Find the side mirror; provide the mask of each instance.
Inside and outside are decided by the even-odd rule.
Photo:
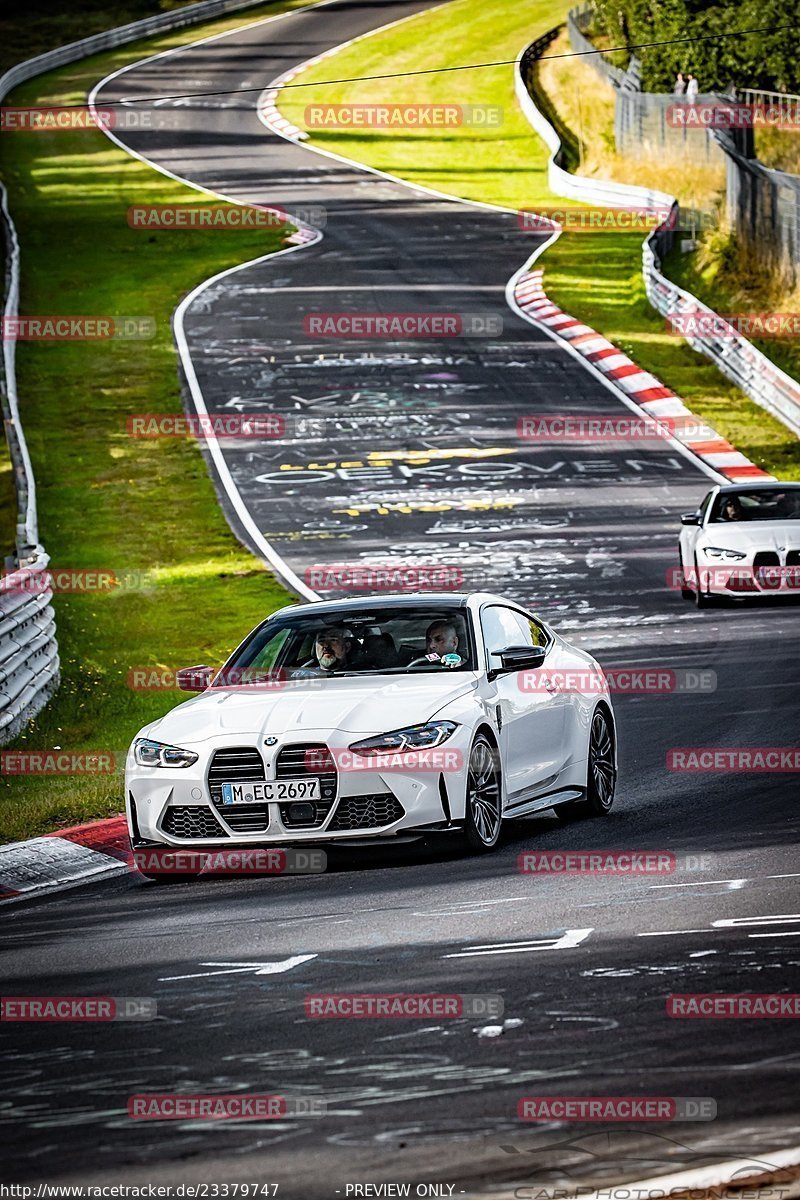
[[[496,653],[500,657],[501,667],[493,669],[489,674],[490,679],[502,673],[538,668],[543,664],[546,656],[546,648],[541,646],[519,646],[506,648]]]
[[[681,524],[685,526],[698,526],[701,522],[700,516],[698,511],[685,513],[680,516]]]
[[[176,674],[176,680],[178,689],[189,692],[203,692],[209,687],[214,670],[211,666],[201,665],[178,670]]]

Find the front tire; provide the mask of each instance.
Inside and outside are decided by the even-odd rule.
[[[695,558],[696,590],[693,595],[695,605],[698,610],[703,610],[715,606],[718,602],[719,598],[711,593],[703,592],[701,586],[701,578],[698,564]]]
[[[467,773],[467,783],[464,832],[468,846],[474,853],[484,853],[493,849],[498,842],[501,830],[502,796],[501,779],[497,751],[483,734],[479,734],[472,745]]]

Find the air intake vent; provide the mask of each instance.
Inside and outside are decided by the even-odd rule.
[[[405,811],[399,801],[392,794],[377,794],[357,797],[345,797],[340,801],[333,819],[328,828],[331,831],[356,830],[384,827],[394,823],[404,815]]]
[[[162,823],[162,828],[165,833],[175,838],[188,840],[225,838],[229,836],[217,820],[211,809],[203,805],[187,806],[171,806],[167,807]]]

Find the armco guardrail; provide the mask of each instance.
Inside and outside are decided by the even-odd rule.
[[[515,79],[516,94],[524,114],[550,150],[548,166],[548,185],[555,194],[586,203],[614,207],[635,207],[667,209],[677,216],[678,204],[674,197],[659,191],[571,175],[560,166],[561,142],[557,132],[537,107],[530,90],[531,71],[535,62],[558,34],[558,29],[553,29],[529,45],[518,58]],[[716,338],[684,336],[691,347],[712,360],[722,373],[762,407],[800,436],[800,384],[776,366],[744,337],[732,331],[730,336]],[[663,315],[671,312],[713,314],[713,310],[666,278],[660,271],[662,258],[673,242],[675,221],[651,233],[643,244],[643,277],[649,302]]]
[[[0,588],[0,744],[5,744],[19,733],[27,721],[41,709],[59,685],[59,661],[50,580],[47,572],[48,558],[41,546],[36,546],[25,564],[13,572],[4,574]]]
[[[6,560],[7,570],[0,581],[0,746],[13,739],[28,720],[40,710],[58,687],[60,675],[52,597],[46,569],[49,560],[38,540],[35,482],[19,413],[15,369],[15,340],[3,338],[4,379],[0,393],[6,436],[14,474],[17,502],[15,553]],[[16,231],[10,216],[5,188],[0,184],[6,252],[6,288],[4,316],[12,319],[18,312],[20,256]]]
[[[212,19],[216,16],[255,7],[265,0],[203,0],[185,8],[164,13],[96,34],[45,53],[17,64],[0,76],[0,100],[4,99],[13,87],[40,74],[100,52],[163,32],[168,32]]]
[[[18,735],[26,722],[44,706],[58,687],[60,677],[52,594],[47,568],[49,560],[38,538],[35,481],[20,419],[16,384],[14,339],[3,340],[4,380],[0,394],[5,428],[14,474],[18,508],[15,555],[6,560],[6,570],[0,583],[0,746]],[[58,67],[134,41],[195,24],[229,13],[255,7],[264,0],[204,0],[196,4],[105,31],[16,64],[0,77],[0,102],[17,85]],[[4,190],[0,184],[6,252],[6,283],[4,316],[15,317],[18,311],[20,267],[19,245]]]

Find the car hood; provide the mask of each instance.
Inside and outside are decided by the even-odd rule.
[[[713,524],[704,531],[703,544],[745,551],[750,550],[775,550],[779,552],[781,548],[800,548],[800,521],[796,520],[786,521],[767,521]]]
[[[278,736],[291,732],[339,730],[356,734],[375,734],[427,721],[446,705],[475,688],[477,675],[460,673],[456,676],[375,676],[368,682],[357,677],[323,681],[309,680],[286,684],[276,691],[241,689],[212,689],[177,707],[141,732],[161,742],[183,745],[192,744],[219,736],[268,734]]]

